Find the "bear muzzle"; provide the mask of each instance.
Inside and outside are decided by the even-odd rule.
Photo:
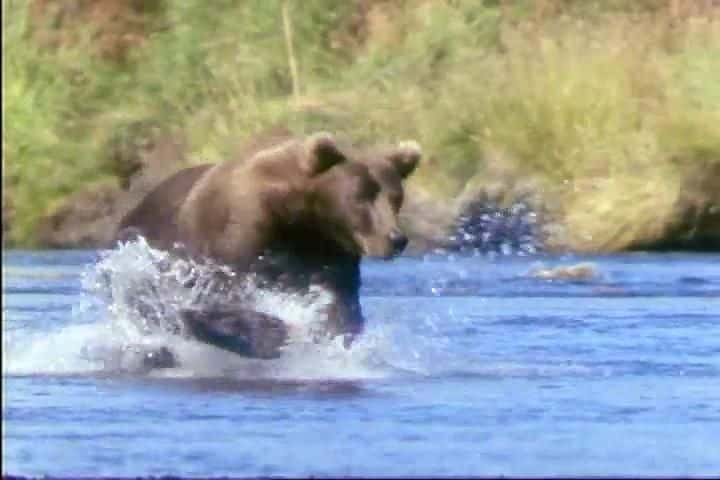
[[[402,231],[396,230],[391,232],[389,236],[389,241],[391,246],[392,252],[392,256],[396,256],[403,252],[406,247],[408,243],[408,238]]]
[[[358,242],[361,247],[362,254],[366,256],[382,258],[388,260],[400,255],[404,250],[408,243],[408,237],[402,232],[398,230],[393,230],[389,235],[370,238],[360,238]]]

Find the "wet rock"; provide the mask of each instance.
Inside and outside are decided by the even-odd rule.
[[[573,265],[559,266],[551,268],[538,267],[530,271],[528,275],[535,278],[552,280],[556,279],[573,280],[586,280],[595,278],[599,276],[599,273],[596,266],[591,263],[581,263]]]

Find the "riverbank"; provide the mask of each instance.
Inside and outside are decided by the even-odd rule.
[[[281,126],[300,134],[320,129],[341,132],[362,143],[417,138],[429,156],[412,181],[406,217],[418,245],[431,246],[475,198],[507,208],[528,197],[543,220],[542,238],[549,249],[600,252],[640,249],[720,249],[720,8],[716,2],[669,1],[605,2],[603,7],[556,0],[534,2],[354,1],[313,0],[301,3],[274,1],[216,2],[211,10],[203,0],[185,2],[94,0],[73,5],[55,0],[18,0],[3,2],[5,82],[2,107],[6,120],[3,141],[3,239],[6,246],[99,246],[118,215],[158,179],[185,165],[228,158],[250,140]]]

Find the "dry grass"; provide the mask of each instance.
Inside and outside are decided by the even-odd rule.
[[[18,210],[10,235],[15,244],[32,245],[36,220],[68,193],[113,173],[108,164],[107,142],[121,128],[145,120],[186,139],[193,161],[218,161],[230,155],[248,138],[277,124],[301,133],[321,129],[341,131],[360,141],[388,141],[416,137],[430,156],[412,182],[444,200],[456,197],[466,185],[494,181],[497,170],[537,182],[563,225],[570,247],[584,250],[626,249],[661,235],[682,209],[677,206],[686,179],[720,162],[720,18],[713,6],[675,0],[587,2],[564,0],[493,2],[427,0],[388,2],[366,0],[362,31],[353,42],[340,41],[357,12],[349,1],[340,9],[332,0],[289,2],[300,97],[294,100],[281,14],[282,1],[218,2],[212,11],[204,1],[168,2],[165,14],[169,28],[155,34],[123,66],[92,58],[77,44],[54,53],[39,48],[24,36],[24,1],[16,0],[12,11],[5,11],[3,110],[7,124],[3,139],[4,181],[10,187]],[[707,202],[720,202],[709,189],[698,193]]]

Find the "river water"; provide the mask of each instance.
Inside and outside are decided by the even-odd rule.
[[[605,257],[551,256],[500,256],[401,258],[391,262],[364,262],[362,301],[369,322],[365,336],[348,351],[337,344],[311,345],[298,341],[278,360],[249,360],[162,332],[140,334],[121,295],[139,287],[139,279],[163,276],[151,266],[147,247],[139,246],[111,253],[90,251],[8,252],[3,253],[3,473],[30,475],[375,475],[707,475],[720,473],[720,255],[640,253]],[[179,368],[147,371],[125,349],[131,343],[169,345],[182,361]],[[317,301],[264,296],[264,308],[299,324],[311,322]],[[534,277],[535,269],[589,262],[590,278],[571,280]],[[184,302],[183,292],[167,287],[156,301],[173,306]]]

